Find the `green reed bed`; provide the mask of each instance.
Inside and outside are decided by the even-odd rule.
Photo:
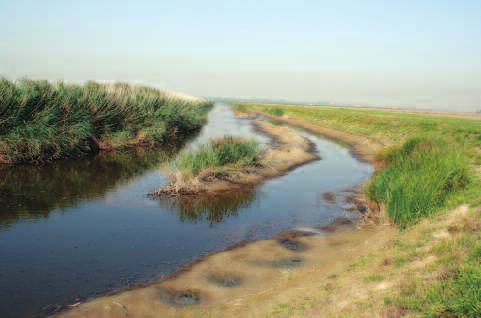
[[[399,147],[393,148],[380,155],[379,158],[385,167],[374,178],[367,188],[370,198],[385,205],[388,216],[402,228],[412,224],[429,215],[444,204],[446,200],[450,195],[467,186],[470,180],[469,167],[461,147],[454,144],[448,144],[441,139],[429,138],[412,138]]]
[[[117,149],[135,145],[150,144],[166,142],[198,129],[205,123],[211,103],[200,100],[189,100],[170,96],[154,88],[135,86],[120,83],[111,85],[89,82],[83,85],[68,84],[61,82],[53,83],[23,79],[15,82],[0,78],[0,163],[40,162],[98,152],[101,149]]]
[[[262,156],[263,152],[260,146],[257,142],[251,140],[247,140],[230,136],[226,136],[222,138],[210,141],[207,145],[202,145],[199,149],[185,152],[178,158],[174,164],[176,170],[195,176],[207,169],[216,169],[224,167],[228,165],[237,167],[242,166],[251,165],[259,162]]]

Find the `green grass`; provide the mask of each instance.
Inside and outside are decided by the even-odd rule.
[[[395,304],[402,309],[420,313],[425,317],[481,317],[481,237],[479,233],[481,226],[478,217],[463,220],[456,237],[452,239],[441,242],[433,249],[438,260],[431,271],[436,273],[436,278],[428,280],[412,277],[403,279],[399,294],[395,300]]]
[[[443,139],[447,139],[451,142],[456,142],[464,147],[468,158],[475,164],[481,165],[481,120],[436,116],[432,116],[425,114],[402,113],[379,110],[365,110],[349,108],[317,106],[319,107],[312,107],[256,104],[236,104],[237,109],[246,111],[256,109],[272,114],[283,112],[282,116],[302,120],[307,123],[319,125],[365,136],[371,139],[382,142],[388,145],[399,145],[411,138],[418,136],[429,136]]]
[[[262,154],[259,144],[254,141],[237,138],[230,136],[226,136],[221,139],[214,140],[194,151],[189,151],[182,154],[175,162],[175,168],[180,171],[189,173],[194,176],[207,169],[223,167],[227,165],[241,165],[243,166],[253,164],[259,161]]]
[[[429,138],[413,138],[406,142],[402,146],[391,149],[380,156],[380,160],[386,166],[373,179],[367,188],[367,192],[370,198],[384,205],[389,217],[402,228],[415,223],[432,213],[444,204],[449,196],[468,185],[470,178],[470,173],[467,161],[462,150],[455,144],[449,145],[439,139]]]
[[[0,78],[0,162],[9,163],[40,162],[98,152],[99,148],[114,149],[135,145],[165,142],[199,128],[205,123],[207,112],[211,105],[207,102],[197,101],[188,101],[171,97],[153,88],[134,86],[120,83],[112,85],[106,85],[90,82],[83,85],[73,85],[60,82],[34,81],[25,79],[15,82]]]

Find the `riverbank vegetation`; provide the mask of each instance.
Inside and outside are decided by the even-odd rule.
[[[224,136],[223,138],[215,139],[204,145],[201,145],[198,149],[188,150],[183,153],[174,161],[170,165],[167,169],[166,173],[170,180],[170,183],[164,191],[168,193],[197,192],[197,185],[203,180],[211,178],[227,177],[231,173],[236,173],[259,164],[265,154],[258,143],[254,141],[230,136]]]
[[[387,151],[380,154],[378,159],[383,167],[368,186],[367,191],[369,198],[384,205],[389,218],[402,228],[415,223],[432,213],[437,208],[443,205],[448,197],[467,186],[470,180],[470,175],[467,161],[461,148],[455,145],[447,144],[437,138],[411,138],[401,146],[391,148]]]
[[[419,114],[406,112],[329,107],[307,107],[293,106],[241,104],[236,109],[245,112],[253,111],[272,115],[314,131],[313,127],[325,127],[338,131],[340,136],[351,134],[365,138],[365,146],[371,141],[385,146],[376,156],[377,173],[366,187],[366,195],[381,204],[390,220],[402,229],[389,244],[354,261],[348,269],[342,271],[317,287],[273,308],[268,317],[315,317],[320,309],[328,316],[378,316],[481,317],[481,295],[479,291],[481,268],[480,248],[481,236],[481,122],[475,114],[471,119],[439,114]]]
[[[0,78],[0,163],[14,164],[19,163],[35,163],[64,158],[75,157],[104,150],[120,149],[131,146],[165,143],[198,129],[205,123],[211,103],[201,99],[176,97],[162,92],[156,89],[119,83],[115,84],[102,84],[91,82],[81,85],[68,84],[61,82],[53,83],[23,79],[15,82]]]
[[[224,136],[223,138],[212,140],[207,144],[202,146],[198,149],[185,152],[175,161],[174,166],[176,170],[194,177],[207,169],[215,170],[224,169],[229,166],[243,166],[252,165],[259,162],[262,156],[262,152],[259,144],[252,140],[247,140],[240,138],[229,136]]]

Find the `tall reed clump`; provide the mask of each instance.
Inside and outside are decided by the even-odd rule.
[[[430,138],[413,138],[406,142],[400,147],[391,149],[379,157],[384,167],[374,178],[367,188],[368,196],[372,199],[385,205],[388,216],[402,228],[412,224],[429,215],[437,208],[443,205],[448,196],[465,187],[470,181],[468,163],[465,158],[461,147],[449,144],[440,139]]]
[[[83,85],[76,85],[24,79],[16,82],[0,78],[0,163],[13,163],[46,161],[96,152],[100,149],[114,149],[134,145],[164,142],[197,129],[204,125],[211,103],[200,100],[189,100],[172,97],[153,88],[127,85],[121,83],[109,85],[90,82]]]
[[[224,136],[223,138],[210,141],[207,145],[202,145],[199,149],[185,152],[178,158],[174,164],[176,170],[188,174],[192,176],[196,176],[203,171],[207,169],[212,169],[222,167],[229,165],[236,166],[244,166],[258,163],[262,156],[263,151],[257,142],[250,140],[246,140],[230,136]]]

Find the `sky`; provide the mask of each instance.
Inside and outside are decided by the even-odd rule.
[[[87,80],[132,82],[202,96],[285,99],[295,101],[326,101],[336,104],[362,105],[460,111],[481,111],[481,0],[443,1],[408,0],[400,1],[304,1],[262,0],[227,1],[139,0],[135,1],[105,0],[62,1],[58,0],[0,0],[0,75],[12,79],[23,77],[80,82]]]

